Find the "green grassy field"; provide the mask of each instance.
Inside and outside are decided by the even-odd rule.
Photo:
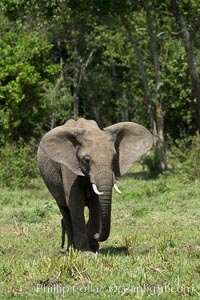
[[[68,253],[64,253],[60,247],[61,242],[60,215],[56,205],[44,185],[39,179],[34,183],[33,188],[25,190],[18,190],[0,189],[0,196],[0,299],[73,299],[185,299],[200,299],[200,207],[199,203],[200,191],[200,182],[183,182],[175,177],[150,179],[143,173],[131,173],[119,180],[118,185],[122,192],[122,196],[113,192],[112,219],[112,227],[109,239],[101,245],[99,253],[93,257],[87,258],[72,250]]]

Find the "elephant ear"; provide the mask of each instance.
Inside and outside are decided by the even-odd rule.
[[[121,122],[123,123],[118,123],[105,128],[105,130],[110,132],[116,135],[116,142],[115,146],[119,156],[119,164],[115,170],[116,176],[121,176],[127,172],[141,156],[145,154],[152,147],[153,141],[153,137],[151,133],[147,129],[140,125],[132,122]]]
[[[83,130],[76,128],[64,126],[60,126],[53,129],[46,134],[44,136],[41,141],[39,146],[47,156],[52,160],[56,162],[64,165],[72,171],[76,175],[84,176],[81,170],[76,154],[76,147],[79,145],[78,141],[78,137],[82,134]]]

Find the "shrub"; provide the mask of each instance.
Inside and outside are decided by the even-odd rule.
[[[196,134],[195,136],[191,136],[183,139],[177,140],[175,142],[171,142],[166,153],[167,157],[168,170],[161,175],[167,176],[172,173],[177,175],[186,180],[194,180],[200,178],[200,134]],[[159,175],[157,156],[156,158],[155,151],[151,151],[151,153],[144,157],[142,161],[143,169],[146,165],[149,171],[151,176]]]
[[[46,205],[38,206],[34,207],[33,209],[29,209],[14,211],[13,216],[17,221],[17,222],[21,222],[34,223],[41,222],[41,220],[47,218],[53,213],[58,210],[55,210],[54,206],[48,204],[44,204]]]
[[[145,169],[145,165],[146,166],[149,172],[150,177],[155,177],[160,173],[158,157],[156,155],[155,150],[153,150],[145,156],[141,161],[141,163],[143,167],[143,169]]]
[[[3,186],[24,188],[30,185],[31,180],[36,177],[38,173],[36,163],[36,159],[32,152],[30,145],[26,145],[21,139],[17,144],[7,144],[0,149],[0,185]]]
[[[185,139],[181,140],[176,140],[176,141],[175,145],[173,145],[168,153],[168,163],[169,167],[173,173],[177,174],[183,178],[185,179],[194,180],[200,178],[200,134],[197,134],[197,135],[189,137]]]

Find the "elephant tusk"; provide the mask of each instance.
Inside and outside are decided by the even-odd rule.
[[[98,191],[96,184],[92,184],[93,189],[96,194],[99,195],[103,195],[103,192]]]
[[[120,194],[121,194],[121,192],[117,186],[118,185],[114,184],[114,188],[116,191],[117,192]]]

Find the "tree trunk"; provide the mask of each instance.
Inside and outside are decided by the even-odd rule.
[[[79,71],[76,64],[75,65],[73,80],[73,115],[74,119],[77,119],[79,116]]]
[[[79,115],[79,103],[78,90],[75,86],[74,88],[73,97],[73,104],[74,102],[73,109],[73,115],[74,119],[78,119]]]
[[[52,129],[56,126],[57,116],[57,108],[55,102],[57,101],[55,101],[58,96],[57,90],[59,90],[61,85],[63,81],[63,59],[60,51],[59,60],[60,58],[60,75],[55,86],[49,90],[50,92],[50,98],[51,116],[50,125],[50,129]],[[58,43],[58,48],[60,49],[60,40],[58,40],[57,45]]]
[[[195,60],[193,52],[192,43],[191,45],[190,35],[188,30],[183,16],[180,9],[179,0],[174,0],[172,1],[173,5],[173,13],[176,19],[180,29],[186,53],[188,66],[189,71],[191,78],[193,92],[195,97],[197,101],[197,108],[198,128],[200,132],[200,80],[198,72],[196,67]]]
[[[163,120],[162,101],[161,92],[162,82],[160,65],[158,55],[157,42],[156,37],[153,30],[152,22],[152,18],[150,10],[146,0],[142,0],[142,3],[146,11],[147,23],[148,30],[150,38],[152,49],[153,55],[153,59],[155,71],[156,81],[156,110],[157,132],[157,136],[158,138],[156,146],[156,154],[158,161],[158,167],[161,172],[165,170],[167,167],[165,149],[164,129]]]
[[[90,98],[90,102],[92,111],[95,117],[95,121],[97,122],[100,127],[104,126],[103,125],[101,121],[100,115],[99,104],[98,106],[98,101],[99,100],[95,99],[95,95],[94,97]]]
[[[123,90],[122,93],[122,99],[125,107],[122,112],[121,114],[122,122],[126,122],[129,121],[129,108],[127,96],[125,90]]]
[[[122,103],[121,112],[121,120],[122,122],[129,121],[129,114],[128,103],[126,93],[121,86],[121,84],[117,70],[116,66],[114,64],[112,67],[112,72],[114,84],[115,89],[116,99]]]
[[[84,62],[83,63],[83,59],[79,54],[77,50],[76,53],[76,58],[74,62],[74,67],[73,86],[73,104],[74,102],[73,109],[74,119],[77,119],[79,116],[80,105],[79,102],[79,93],[81,85],[82,80],[85,79],[86,79],[86,70],[88,66],[92,60],[93,55],[95,51],[96,50],[92,49],[86,61]]]
[[[138,66],[138,70],[140,75],[142,79],[143,84],[146,96],[147,111],[149,116],[150,124],[150,129],[154,136],[157,136],[156,122],[152,109],[151,88],[150,90],[147,79],[145,67],[143,62],[141,53],[138,47],[137,43],[133,37],[132,33],[131,32],[127,26],[126,28],[128,32],[129,39],[133,47],[137,61]]]

